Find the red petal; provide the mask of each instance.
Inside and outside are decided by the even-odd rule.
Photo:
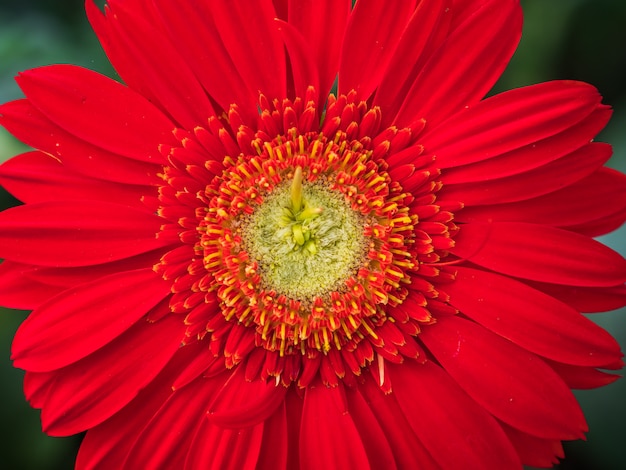
[[[610,374],[596,369],[592,367],[583,367],[570,365],[549,361],[548,363],[559,375],[571,389],[580,389],[584,390],[602,387],[614,382],[621,377],[620,375]]]
[[[285,404],[287,423],[287,434],[288,438],[286,442],[288,446],[287,455],[287,469],[300,470],[300,439],[302,427],[303,415],[303,405],[304,401],[303,397],[304,393],[302,389],[291,387],[285,397]]]
[[[575,151],[589,143],[607,123],[612,113],[610,108],[600,104],[592,113],[581,121],[559,133],[538,141],[533,141],[521,147],[513,149],[499,155],[491,155],[492,150],[486,149],[484,155],[476,155],[477,162],[447,168],[444,173],[447,184],[453,184],[492,180],[526,172],[541,167]],[[489,143],[485,142],[486,146],[496,149],[503,143]],[[518,136],[509,136],[514,140],[520,140]],[[449,159],[448,164],[454,163],[455,158]],[[549,128],[555,126],[553,121],[551,126],[544,126]],[[554,120],[558,122],[564,118]],[[480,159],[484,156],[489,158]]]
[[[43,203],[37,203],[11,208],[0,213],[0,257],[36,265],[60,267],[65,266],[83,266],[109,262],[129,257],[165,246],[169,241],[156,238],[163,220],[148,212],[121,205],[92,201],[52,201]]]
[[[122,468],[130,470],[143,468],[164,469],[181,469],[192,442],[191,438],[195,433],[206,422],[205,411],[208,403],[225,377],[225,375],[211,379],[199,379],[186,387],[173,393],[147,424],[141,433],[137,437]]]
[[[93,200],[145,207],[141,202],[141,197],[152,191],[146,187],[135,185],[131,186],[87,178],[64,167],[60,161],[44,153],[35,151],[22,154],[12,158],[0,166],[0,184],[15,197],[25,203],[43,202],[57,200]]]
[[[219,360],[223,363],[223,358],[216,357],[205,343],[198,341],[184,346],[187,348],[196,350],[196,352],[191,360],[190,360],[180,368],[175,379],[172,383],[172,389],[177,390],[184,387],[198,378],[213,365]],[[225,365],[222,370],[226,370]]]
[[[541,196],[564,188],[579,181],[595,172],[609,159],[612,153],[612,149],[610,145],[602,143],[590,143],[574,152],[533,170],[494,180],[454,184],[445,184],[445,173],[441,178],[445,185],[439,194],[440,200],[459,201],[466,206],[499,203],[517,202]],[[498,165],[497,160],[493,160],[493,165]]]
[[[392,393],[388,395],[384,394],[377,383],[367,374],[365,374],[363,383],[359,390],[363,395],[383,430],[392,449],[397,466],[402,469],[409,469],[418,466],[423,470],[436,470],[440,468],[413,431],[407,420],[404,412],[399,406],[396,400],[396,395]]]
[[[110,275],[65,291],[40,306],[25,320],[16,333],[13,345],[13,358],[15,367],[38,372],[43,372],[64,367],[85,357],[118,337],[170,293],[170,286],[150,268]]]
[[[70,133],[96,146],[127,157],[147,162],[162,163],[163,159],[158,150],[159,144],[177,144],[172,134],[175,126],[153,105],[143,97],[118,82],[92,71],[74,65],[53,65],[22,72],[16,80],[31,103],[53,122]]]
[[[245,379],[245,367],[238,367],[218,392],[208,408],[208,417],[210,421],[221,427],[240,428],[253,426],[263,421],[273,414],[284,398],[287,388],[281,385],[277,385],[273,382],[266,383],[260,380],[250,382]]]
[[[106,17],[93,0],[86,0],[85,5],[87,16],[96,35],[110,62],[113,66],[118,74],[127,85],[153,103],[159,103],[158,97],[154,96],[150,89],[150,84],[146,82],[143,72],[134,59],[132,55],[127,54],[126,47],[119,37],[114,31],[114,26],[111,20],[110,1],[106,4],[104,9]],[[138,8],[142,9],[144,14],[148,14],[145,8],[146,2],[142,5],[135,4]]]
[[[497,334],[532,352],[557,361],[577,365],[600,367],[618,360],[621,356],[619,344],[603,329],[567,305],[521,282],[502,276],[480,270],[457,267],[456,281],[445,285],[445,291],[450,297],[450,303],[470,318]]]
[[[263,440],[260,447],[256,468],[260,470],[264,469],[281,470],[290,470],[295,467],[288,467],[287,457],[290,438],[287,424],[286,407],[284,402],[279,408],[269,419],[265,421],[263,428]]]
[[[402,34],[394,55],[389,64],[386,73],[382,76],[373,100],[373,104],[381,107],[383,120],[388,125],[395,116],[410,87],[414,84],[415,78],[431,55],[438,49],[448,33],[450,19],[452,15],[450,10],[455,8],[450,0],[432,0],[427,2],[423,1],[419,3]]]
[[[37,282],[28,277],[29,273],[36,268],[32,266],[5,260],[0,266],[0,305],[6,308],[28,310],[36,308],[51,297],[59,293],[60,289],[56,287]]]
[[[305,392],[304,403],[300,433],[300,469],[305,470],[317,470],[325,468],[356,468],[366,470],[371,468],[369,464],[367,454],[355,423],[348,412],[345,393],[342,384],[329,388],[318,383],[308,387]]]
[[[76,463],[76,470],[98,469],[116,469],[121,468],[131,447],[139,434],[149,421],[173,393],[172,384],[176,374],[196,355],[197,351],[194,347],[182,347],[177,350],[173,357],[160,374],[138,394],[136,398],[109,419],[89,430],[82,442]]]
[[[559,440],[542,439],[522,432],[503,423],[500,423],[503,429],[516,449],[521,459],[523,464],[535,467],[550,468],[559,463],[559,459],[564,457],[563,448]]]
[[[601,288],[590,288],[571,286],[565,286],[533,282],[532,281],[531,285],[571,306],[578,311],[585,313],[605,312],[615,310],[626,306],[626,286],[621,286]]]
[[[351,9],[351,0],[336,0],[332,2],[313,0],[288,0],[288,22],[296,28],[308,42],[312,57],[308,60],[314,60],[319,74],[320,87],[318,91],[325,97],[328,93],[336,78],[342,41]]]
[[[450,377],[447,373],[431,361],[421,364],[411,361],[407,361],[402,365],[389,364],[393,393],[414,432],[424,444],[440,467],[450,469],[473,468],[511,469],[520,467],[520,463],[515,451],[495,419],[465,393]]]
[[[44,405],[45,401],[50,389],[54,384],[56,377],[56,373],[52,372],[41,373],[25,371],[24,380],[24,393],[27,400],[33,408],[41,409]]]
[[[281,99],[286,97],[286,68],[284,46],[276,27],[274,20],[276,16],[271,0],[263,0],[255,2],[250,2],[242,0],[223,0],[212,3],[212,10],[216,26],[224,44],[242,78],[254,95],[260,92],[266,95],[271,100],[276,98]]]
[[[28,278],[35,282],[63,288],[64,289],[72,288],[79,284],[90,282],[98,278],[126,271],[131,271],[154,266],[159,260],[164,250],[158,250],[128,258],[104,264],[80,267],[59,268],[53,267],[45,267],[35,266],[32,270],[27,273]]]
[[[449,36],[441,48],[432,55],[416,78],[399,111],[394,124],[400,127],[409,125],[418,119],[425,118],[431,125],[435,125],[455,112],[480,100],[489,91],[504,69],[516,48],[521,35],[522,13],[518,1],[491,0],[478,3],[478,8],[461,23]]]
[[[474,323],[454,316],[439,317],[436,324],[423,330],[420,337],[444,368],[477,403],[499,419],[527,433],[550,439],[577,439],[582,437],[582,432],[587,430],[583,415],[573,395],[557,374],[540,359]]]
[[[179,348],[185,327],[178,317],[171,315],[156,323],[140,321],[115,340],[84,359],[58,371],[56,381],[47,398],[42,411],[42,425],[45,432],[54,436],[62,436],[74,434],[93,427],[107,419],[120,410],[136,396],[138,392],[153,380]]]
[[[373,469],[385,469],[390,470],[398,468],[388,438],[369,405],[361,394],[357,390],[346,389],[346,394],[349,412],[361,437],[363,443],[368,456],[370,467]]]
[[[178,53],[185,58],[186,62],[192,69],[205,90],[219,105],[224,110],[228,110],[231,104],[237,103],[240,112],[245,113],[247,122],[251,124],[255,122],[258,114],[256,110],[257,98],[247,88],[231,59],[228,51],[223,44],[217,30],[212,13],[211,6],[208,2],[181,2],[177,0],[161,0],[155,5],[165,28],[169,34],[169,38],[176,47]],[[121,56],[119,60],[127,60]],[[228,80],[223,79],[228,76]]]
[[[76,172],[98,180],[103,180],[138,185],[155,185],[163,181],[156,175],[162,168],[157,165],[123,157],[94,146],[69,133],[53,123],[38,110],[27,100],[19,100],[0,105],[0,123],[17,138],[28,145],[43,151],[58,159],[67,167]]]
[[[141,82],[141,91],[150,90],[148,96],[156,99],[154,103],[183,127],[190,129],[206,123],[208,118],[216,115],[211,103],[191,68],[163,31],[154,6],[149,3],[143,10],[125,2],[109,3],[109,9],[106,19],[109,27],[107,40],[112,41],[125,52],[124,64],[127,68],[130,62],[135,74],[139,70]]]
[[[414,2],[383,2],[375,0],[360,0],[354,7],[347,25],[340,59],[339,68],[338,94],[347,94],[352,90],[356,90],[360,99],[367,100],[379,84],[394,53],[405,27],[404,23],[410,18],[415,8]]]
[[[626,280],[626,260],[616,252],[596,241],[585,236],[552,227],[531,224],[507,222],[490,223],[472,223],[463,225],[455,239],[456,245],[450,251],[460,257],[486,268],[512,276],[543,282],[576,286],[615,286],[623,284]]]
[[[626,175],[609,168],[601,168],[590,175],[562,189],[531,199],[511,203],[476,206],[469,207],[455,214],[455,220],[462,222],[487,221],[503,221],[526,222],[563,227],[581,224],[622,213],[626,210],[626,192],[622,189],[626,188]]]
[[[184,466],[188,470],[202,469],[209,470],[268,469],[280,469],[280,461],[273,461],[271,467],[262,467],[257,465],[259,454],[261,449],[264,432],[264,423],[241,429],[224,429],[208,421],[204,420],[193,437]],[[138,467],[129,467],[129,469],[138,468],[145,464],[142,460],[137,460]],[[272,445],[283,436],[273,436]],[[175,468],[169,464],[160,468]],[[186,438],[186,434],[183,430],[180,434]]]
[[[604,217],[604,218],[587,222],[582,224],[563,227],[569,230],[591,237],[597,237],[608,234],[620,228],[624,223],[626,219],[626,210],[614,215]]]
[[[310,48],[303,36],[294,26],[281,20],[277,20],[277,27],[281,34],[286,46],[293,75],[293,79],[295,91],[295,96],[303,98],[307,95],[307,87],[312,86],[316,94],[315,99],[315,104],[319,104],[319,73],[314,62],[311,59],[311,53]]]
[[[601,97],[594,87],[585,83],[572,81],[554,81],[512,90],[493,96],[466,108],[420,138],[420,143],[426,148],[427,152],[436,154],[438,168],[449,168],[478,162],[504,154],[561,133],[578,123],[588,116],[598,107]],[[589,142],[587,138],[571,151]],[[597,119],[606,124],[605,119]]]

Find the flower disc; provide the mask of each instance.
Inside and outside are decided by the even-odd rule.
[[[389,145],[383,140],[375,147],[370,139],[354,139],[363,121],[378,133],[371,117],[378,115],[379,109],[368,110],[365,103],[352,103],[353,98],[344,96],[331,101],[329,110],[338,113],[357,104],[362,112],[343,125],[351,133],[336,128],[332,140],[317,132],[300,133],[295,126],[282,135],[271,139],[260,133],[248,145],[256,154],[225,158],[221,172],[208,179],[199,199],[206,204],[195,207],[197,238],[189,234],[196,256],[187,271],[195,272],[197,263],[202,262],[205,272],[196,282],[192,276],[185,281],[192,286],[186,298],[176,297],[175,311],[191,310],[196,293],[216,294],[222,317],[232,331],[239,331],[246,341],[280,357],[297,356],[297,362],[313,354],[326,354],[332,349],[356,356],[348,360],[358,365],[356,373],[375,358],[369,353],[363,356],[358,348],[388,348],[390,356],[396,356],[396,345],[405,346],[410,355],[418,356],[418,346],[411,337],[420,331],[419,323],[430,322],[430,315],[403,320],[405,332],[394,327],[393,308],[402,304],[412,285],[411,274],[420,272],[420,259],[431,263],[447,255],[440,248],[452,247],[451,234],[456,230],[450,213],[430,209],[424,213],[422,205],[432,206],[439,185],[433,181],[437,173],[418,173],[424,196],[418,200],[419,190],[409,194],[388,173],[384,150]],[[166,171],[169,185],[178,183],[182,177],[175,164]],[[165,194],[172,190],[166,186],[161,189],[161,215],[170,212]],[[165,255],[159,270],[166,278],[172,270]],[[410,135],[410,131],[391,128],[383,136]],[[293,112],[295,105],[285,102],[280,113]],[[343,366],[337,363],[333,368],[337,377],[344,376]],[[213,313],[202,320],[209,324],[216,321]],[[282,366],[267,372],[280,377]],[[183,147],[190,147],[190,136],[182,139]],[[168,158],[174,163],[176,150],[169,150]],[[244,353],[231,354],[238,361],[246,358]],[[429,284],[427,296],[437,296]],[[295,370],[290,375],[297,379],[301,373]],[[426,221],[436,215],[441,222]],[[184,224],[191,229],[191,220]],[[269,112],[280,112],[274,107]]]

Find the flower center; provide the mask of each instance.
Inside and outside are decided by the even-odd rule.
[[[363,218],[350,208],[343,195],[322,183],[304,184],[302,167],[296,167],[291,186],[285,185],[275,190],[243,223],[243,247],[258,264],[263,288],[294,299],[298,299],[311,306],[316,297],[325,298],[330,291],[342,291],[346,281],[363,261],[365,241],[363,234],[364,228]]]
[[[363,369],[375,362],[381,384],[388,392],[383,359],[396,362],[424,355],[415,339],[424,324],[432,323],[431,311],[454,313],[438,286],[455,278],[445,266],[456,228],[452,214],[462,206],[453,201],[437,201],[439,170],[432,168],[432,156],[422,155],[423,148],[414,142],[414,129],[381,128],[380,110],[356,99],[356,93],[328,98],[323,120],[311,93],[310,98],[269,102],[261,95],[257,130],[245,125],[235,106],[222,116],[209,119],[208,126],[174,132],[181,145],[159,148],[170,164],[164,167],[157,201],[145,200],[165,220],[157,236],[168,240],[172,247],[153,268],[172,286],[168,309],[174,314],[183,314],[187,330],[184,342],[203,341],[230,368],[242,364],[249,379],[274,377],[286,385],[295,382],[305,388],[319,373],[324,383],[332,385],[360,374]]]
[[[306,352],[310,348],[326,352],[332,347],[340,348],[365,336],[376,336],[375,327],[387,321],[382,305],[401,303],[406,294],[403,284],[410,282],[406,270],[416,267],[411,252],[414,247],[414,224],[418,219],[403,202],[412,198],[389,178],[383,161],[375,161],[370,152],[354,141],[350,147],[344,133],[339,132],[332,141],[319,134],[299,135],[294,131],[291,136],[278,138],[259,149],[259,155],[249,158],[241,157],[228,168],[209,191],[213,195],[207,215],[202,225],[205,232],[202,241],[205,268],[213,273],[224,316],[254,327],[259,335],[258,342],[271,351],[278,351],[280,355]]]

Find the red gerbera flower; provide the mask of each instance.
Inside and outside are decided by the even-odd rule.
[[[15,157],[0,167],[0,182],[26,204],[0,213],[1,303],[33,312],[16,333],[12,354],[16,366],[26,370],[25,393],[32,406],[42,409],[43,431],[58,437],[87,430],[76,468],[253,468],[266,469],[373,468],[519,468],[522,464],[549,467],[562,456],[561,441],[581,438],[587,426],[570,388],[593,388],[612,382],[617,376],[598,370],[622,367],[620,347],[611,336],[580,313],[611,310],[626,305],[626,260],[590,237],[609,232],[626,220],[626,176],[602,166],[612,153],[609,145],[592,141],[612,114],[592,85],[558,80],[483,98],[502,72],[520,38],[521,10],[516,0],[358,1],[353,10],[350,1],[110,0],[104,14],[87,0],[88,17],[125,85],[73,65],[55,65],[22,72],[17,80],[27,98],[1,106],[1,124],[35,150]]]

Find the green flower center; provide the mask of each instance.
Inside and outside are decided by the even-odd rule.
[[[321,182],[302,184],[302,169],[297,167],[291,185],[284,185],[275,189],[244,223],[242,231],[244,248],[257,263],[264,289],[274,291],[278,294],[310,303],[329,292],[343,290],[346,279],[353,275],[364,260],[366,244],[364,234],[364,218],[350,207],[343,194],[330,189]]]

